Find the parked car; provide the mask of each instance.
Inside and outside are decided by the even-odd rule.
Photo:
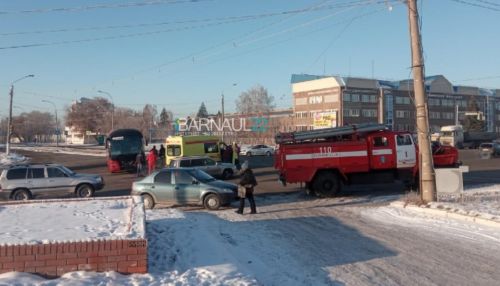
[[[246,146],[242,147],[240,151],[240,155],[252,156],[257,155],[263,155],[270,156],[274,154],[274,148],[266,145],[255,145],[251,146]]]
[[[74,194],[78,197],[89,197],[93,196],[95,191],[101,190],[104,186],[104,180],[100,175],[82,174],[76,173],[62,165],[54,164],[26,164],[22,165],[15,165],[5,168],[0,175],[0,198],[6,200],[27,200],[35,198],[39,196],[62,196],[70,194]]]
[[[217,210],[221,206],[229,203],[236,198],[237,192],[237,185],[230,183],[221,181],[214,178],[201,170],[193,168],[165,168],[155,172],[141,180],[137,181],[132,184],[132,195],[140,195],[143,199],[145,208],[152,209],[157,203],[170,203],[182,205],[189,204],[199,204],[210,210]]]
[[[496,156],[500,155],[500,143],[496,142],[492,142],[488,143],[481,143],[479,146],[479,151],[483,154],[492,156]]]
[[[188,157],[182,157],[171,159],[169,167],[174,168],[186,167],[195,168],[201,170],[212,176],[221,178],[225,180],[232,178],[235,173],[237,173],[237,169],[235,165],[231,163],[217,162],[210,158],[202,156],[192,156]]]

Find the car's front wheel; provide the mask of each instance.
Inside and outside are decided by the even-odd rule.
[[[18,190],[12,195],[12,199],[15,200],[29,200],[33,197],[32,196],[30,191],[25,189],[20,189],[22,190]]]
[[[79,186],[78,187],[76,191],[77,196],[81,198],[87,198],[92,197],[94,192],[94,188],[91,185],[87,184],[83,184]]]
[[[204,200],[204,207],[207,209],[211,210],[215,210],[219,209],[221,205],[221,201],[218,195],[214,194],[210,194],[206,196]]]
[[[155,204],[154,200],[152,196],[148,194],[142,194],[141,196],[143,200],[144,206],[147,209],[153,209]]]

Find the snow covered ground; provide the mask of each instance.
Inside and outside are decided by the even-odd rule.
[[[21,150],[35,152],[54,153],[67,154],[80,155],[102,157],[106,157],[106,151],[103,146],[87,145],[80,145],[76,146],[70,145],[63,145],[58,147],[50,145],[16,145],[11,147],[12,149],[17,150]]]
[[[8,156],[4,153],[0,153],[0,167],[4,166],[26,162],[29,160],[28,158],[22,155],[14,153],[10,153]]]
[[[470,187],[465,189],[462,197],[458,196],[452,196],[443,198],[439,201],[430,203],[429,207],[433,209],[437,209],[445,211],[469,216],[482,218],[494,221],[500,223],[500,185],[485,185],[483,186],[478,186]]]
[[[87,240],[94,239],[144,238],[144,216],[142,210],[142,202],[139,197],[127,198],[117,198],[110,199],[70,200],[54,200],[36,201],[28,203],[0,205],[0,244],[28,244]]]
[[[147,235],[149,243],[149,274],[124,276],[113,272],[101,273],[73,272],[54,280],[46,280],[30,274],[8,273],[0,275],[0,284],[33,285],[417,285],[466,285],[476,281],[478,285],[495,285],[500,278],[496,267],[500,262],[500,229],[490,228],[469,223],[435,217],[404,209],[393,208],[386,205],[398,196],[360,197],[346,197],[326,199],[311,198],[299,193],[257,197],[258,215],[239,215],[232,208],[210,213],[200,208],[187,211],[179,209],[157,209],[147,212]]]

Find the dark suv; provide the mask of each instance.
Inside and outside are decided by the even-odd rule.
[[[78,174],[61,165],[53,164],[28,164],[24,165],[16,165],[8,167],[0,172],[0,199],[9,200],[28,200],[40,196],[62,196],[72,194],[81,197],[89,197],[93,196],[94,192],[103,188],[104,184],[103,178],[98,175],[82,174]]]

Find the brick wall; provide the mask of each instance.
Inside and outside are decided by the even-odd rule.
[[[65,273],[79,270],[105,272],[106,271],[115,271],[126,274],[135,273],[147,273],[147,239],[135,239],[133,240],[121,239],[119,240],[99,240],[80,242],[55,243],[28,245],[0,245],[0,274],[12,271],[26,272],[38,274],[48,278],[54,278],[60,276]]]

